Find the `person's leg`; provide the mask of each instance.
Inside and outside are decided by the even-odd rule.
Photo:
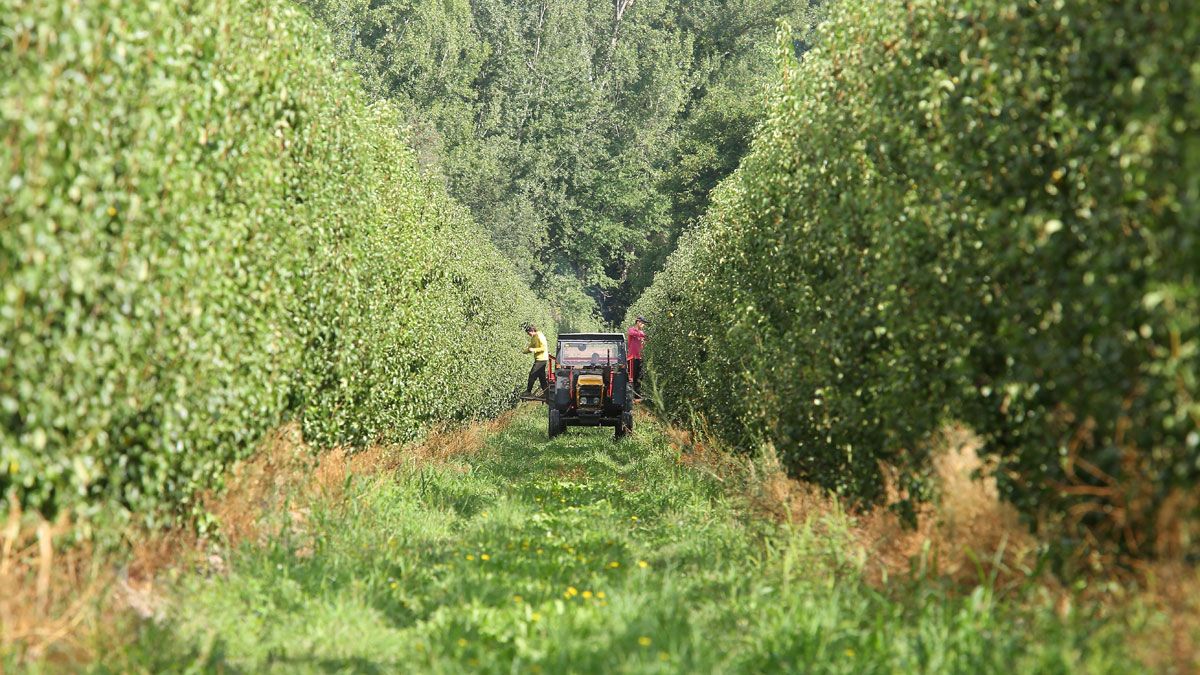
[[[547,392],[549,388],[548,386],[547,369],[547,361],[539,361],[540,367],[538,371],[538,379],[543,392]]]
[[[525,394],[530,396],[534,382],[538,380],[539,376],[544,379],[545,375],[544,370],[544,363],[542,362],[535,361],[530,370]]]
[[[642,372],[642,359],[638,358],[632,359],[633,367],[633,387],[636,395],[640,395],[641,390]]]

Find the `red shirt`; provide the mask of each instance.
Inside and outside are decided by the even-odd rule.
[[[628,349],[629,357],[633,359],[642,359],[642,352],[645,340],[645,333],[636,324],[628,329]]]

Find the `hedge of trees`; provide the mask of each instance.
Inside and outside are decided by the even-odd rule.
[[[793,473],[864,501],[882,498],[881,464],[895,467],[910,498],[924,495],[929,439],[948,421],[963,421],[982,435],[1004,495],[1034,520],[1089,551],[1141,555],[1200,550],[1196,527],[1200,465],[1200,227],[1200,6],[1184,1],[1073,0],[1057,3],[1012,3],[995,0],[910,0],[904,3],[836,4],[813,49],[797,63],[786,30],[781,37],[781,70],[768,119],[740,170],[721,187],[702,227],[691,233],[632,311],[653,319],[647,354],[670,413],[702,415],[718,435],[743,448],[773,443]]]
[[[548,323],[548,312],[443,188],[419,174],[396,113],[386,104],[368,104],[355,78],[340,71],[329,39],[304,12],[281,0],[211,0],[195,3],[112,0],[17,0],[0,5],[0,368],[0,492],[47,513],[68,507],[90,515],[132,515],[153,522],[191,510],[196,491],[217,486],[228,463],[251,452],[264,432],[288,419],[301,419],[307,440],[323,446],[412,439],[430,424],[488,414],[509,403],[528,366],[521,323]]]

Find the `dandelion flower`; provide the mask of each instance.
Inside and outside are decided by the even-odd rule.
[[[518,604],[523,602],[523,597],[520,595],[514,595],[513,597],[513,601]]]
[[[566,590],[564,594],[565,597],[570,598],[578,595],[578,590],[573,586],[569,586]]]
[[[463,647],[467,646],[468,642],[465,638],[459,638],[457,642],[457,643],[459,647]]]
[[[604,599],[606,596],[605,592],[601,591],[600,591],[596,593],[596,597],[599,599]]]
[[[590,591],[586,590],[582,592],[582,596],[586,601],[586,599],[590,599],[593,597],[593,593]]]
[[[643,560],[639,560],[637,564],[638,564],[639,568],[645,569],[649,566],[648,562],[647,562]]]
[[[608,563],[608,567],[612,569],[615,569],[620,567],[620,563],[617,561],[612,561]]]
[[[480,556],[480,557],[482,561],[486,561],[490,560],[490,555],[485,553]]]
[[[638,516],[634,515],[630,517],[630,519],[632,522],[636,522],[639,520]]]
[[[665,662],[670,660],[670,654],[665,651],[660,651],[658,656],[659,660]]]
[[[470,554],[468,554],[464,557],[469,561],[473,561],[475,559],[474,555]]]
[[[533,612],[530,617],[533,622],[537,622],[541,620],[541,614],[537,612]]]
[[[640,646],[645,647],[649,647],[652,643],[651,637],[643,636],[638,638],[638,642]]]

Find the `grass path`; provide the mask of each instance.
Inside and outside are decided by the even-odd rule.
[[[985,589],[952,598],[931,583],[875,590],[860,581],[854,549],[832,520],[818,530],[777,524],[753,516],[734,491],[706,471],[681,464],[659,430],[643,418],[633,438],[615,445],[609,431],[575,429],[547,443],[543,410],[531,405],[477,452],[444,462],[414,464],[389,476],[351,481],[341,501],[314,506],[305,536],[286,535],[265,546],[245,546],[230,556],[228,574],[182,577],[166,624],[146,624],[132,646],[98,666],[103,670],[223,670],[229,672],[493,672],[497,673],[632,672],[1130,672],[1113,630],[1076,621],[1062,623],[1052,612],[997,603]]]

